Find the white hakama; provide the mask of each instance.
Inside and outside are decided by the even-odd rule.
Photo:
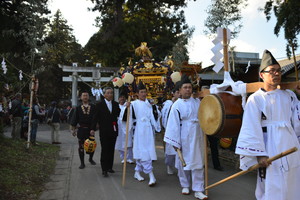
[[[125,103],[124,105],[119,105],[119,106],[121,110],[120,115],[118,119],[118,136],[116,140],[115,149],[119,151],[121,160],[125,159],[124,158],[124,155],[126,139],[126,122],[121,120],[124,114],[126,107]],[[132,160],[133,158],[132,146],[133,140],[133,131],[131,128],[128,132],[128,136],[127,153],[127,161],[128,159]]]
[[[175,159],[176,153],[173,147],[173,146],[168,143],[165,143],[165,164],[171,167],[175,167]],[[162,126],[166,129],[168,118],[171,107],[172,107],[173,103],[171,100],[168,100],[163,103],[163,107],[161,112],[162,116]]]
[[[159,132],[160,130],[159,125],[155,119],[153,113],[152,105],[147,101],[136,100],[131,103],[131,106],[133,109],[130,116],[130,127],[133,127],[133,122],[136,122],[134,134],[133,145],[133,158],[137,160],[137,165],[136,169],[140,171],[144,171],[144,173],[148,173],[152,171],[152,160],[157,160],[157,157],[155,149],[155,142],[154,133],[155,131]],[[136,119],[133,119],[132,115],[134,111]],[[147,160],[149,162],[143,162]]]
[[[198,120],[198,111],[200,103],[199,99],[190,98],[188,99],[178,99],[172,106],[168,119],[164,141],[177,148],[181,149],[184,159],[186,163],[186,167],[182,168],[181,166],[182,164],[177,155],[175,165],[178,170],[179,179],[182,187],[185,187],[189,180],[185,174],[190,173],[192,181],[192,189],[196,191],[204,191],[204,185],[203,180],[204,175],[203,173],[204,161],[203,146],[204,148],[203,135]]]

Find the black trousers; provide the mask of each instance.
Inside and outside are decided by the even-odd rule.
[[[89,138],[90,134],[90,128],[85,128],[79,127],[77,133],[78,142],[79,146],[79,151],[84,152],[84,144],[85,140]]]
[[[107,171],[113,168],[114,154],[116,139],[118,137],[114,136],[100,136],[101,150],[101,156],[100,160],[102,171]]]
[[[218,150],[218,143],[219,139],[213,136],[208,135],[207,138],[208,138],[211,150],[211,152],[212,160],[214,168],[220,167],[219,155]]]

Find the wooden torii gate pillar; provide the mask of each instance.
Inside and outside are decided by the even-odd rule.
[[[72,66],[68,66],[59,64],[57,65],[65,72],[72,72],[72,75],[71,75],[67,77],[63,77],[63,82],[72,82],[72,107],[76,107],[78,105],[77,98],[78,100],[77,93],[78,81],[89,82],[96,82],[96,87],[100,87],[102,81],[103,82],[107,82],[111,81],[116,74],[118,70],[117,68],[107,67],[77,67],[76,65]],[[80,72],[90,72],[92,73],[92,77],[82,77],[77,74]],[[105,77],[101,77],[101,73],[105,73],[112,74],[111,76]],[[99,100],[99,97],[96,97],[96,100]]]

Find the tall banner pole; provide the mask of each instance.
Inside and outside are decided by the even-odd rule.
[[[228,71],[226,72],[230,71],[228,69],[228,62],[229,64],[228,59],[228,51],[227,36],[227,29],[225,28],[223,28],[223,47],[224,63],[224,71]]]
[[[28,129],[27,147],[28,150],[30,146],[31,131],[31,128],[32,114],[33,99],[35,87],[35,76],[33,75],[31,79],[30,97],[30,103],[29,114]]]
[[[126,173],[127,156],[127,148],[128,144],[129,128],[130,112],[130,105],[127,109],[127,115],[126,128],[126,132],[124,152],[124,158],[123,171],[122,182],[122,186],[125,187]],[[131,100],[130,96],[129,95],[128,100],[129,104]]]

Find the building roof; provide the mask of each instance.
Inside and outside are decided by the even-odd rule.
[[[287,59],[278,60],[278,62],[282,68],[283,72],[282,71],[282,75],[284,75],[289,72],[289,71],[294,70],[294,61],[292,57],[290,58],[292,59],[285,58]],[[296,55],[296,62],[299,69],[300,66],[300,54],[298,55]]]

